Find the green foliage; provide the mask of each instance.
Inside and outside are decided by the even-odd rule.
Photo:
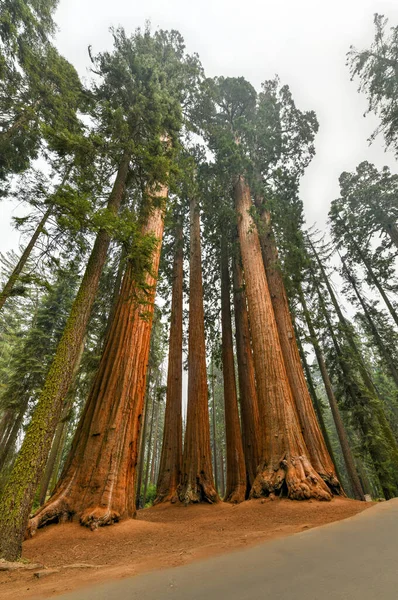
[[[360,81],[359,90],[367,94],[368,102],[368,110],[374,112],[379,116],[381,123],[372,136],[372,141],[379,133],[383,134],[387,147],[392,147],[398,154],[398,106],[396,101],[398,94],[398,25],[387,30],[388,20],[382,15],[376,13],[374,17],[375,33],[374,41],[368,50],[359,51],[352,46],[348,54],[348,61],[352,77],[358,77]]]

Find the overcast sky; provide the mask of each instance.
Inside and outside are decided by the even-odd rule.
[[[373,15],[376,11],[388,17],[391,25],[398,25],[398,0],[392,0],[288,0],[203,0],[193,3],[182,0],[148,0],[138,3],[131,0],[60,0],[56,21],[59,27],[56,44],[61,53],[76,67],[82,77],[87,77],[88,60],[87,47],[91,44],[95,53],[111,46],[110,26],[123,25],[128,33],[150,20],[153,28],[178,29],[185,39],[188,52],[198,52],[208,76],[243,76],[258,88],[261,82],[278,74],[282,82],[290,86],[297,105],[301,110],[315,110],[320,124],[320,129],[316,139],[316,156],[307,171],[301,189],[307,223],[324,228],[330,203],[339,194],[338,177],[343,170],[353,170],[360,161],[367,160],[381,167],[387,163],[394,172],[398,172],[397,163],[392,154],[384,152],[382,137],[370,146],[367,141],[378,122],[373,116],[362,117],[367,105],[365,97],[357,93],[357,83],[351,82],[345,56],[351,44],[360,49],[368,47],[373,38]],[[10,219],[15,210],[10,204],[1,203],[0,252],[17,247],[19,235],[11,229]]]

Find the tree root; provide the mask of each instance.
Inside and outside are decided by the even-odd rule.
[[[332,496],[328,487],[321,477],[316,473],[309,461],[305,456],[290,457],[284,456],[276,469],[271,466],[264,465],[264,468],[259,470],[250,494],[250,498],[258,498],[264,496],[277,495],[281,496],[285,495],[289,498],[295,500],[304,500],[312,498],[319,500],[327,501],[331,500]]]
[[[62,496],[53,501],[50,501],[42,507],[30,518],[27,529],[25,533],[25,539],[33,537],[38,529],[55,522],[62,523],[72,519],[74,512],[70,507],[66,499]]]
[[[81,525],[88,527],[93,531],[100,527],[108,525],[112,525],[120,520],[120,514],[116,511],[112,510],[107,507],[99,507],[86,509],[81,515],[79,520]]]

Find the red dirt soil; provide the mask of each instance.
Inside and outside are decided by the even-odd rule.
[[[156,569],[182,565],[196,560],[242,548],[350,517],[368,508],[373,504],[347,499],[337,498],[329,502],[306,501],[300,502],[283,499],[251,500],[235,506],[221,503],[216,505],[203,504],[185,507],[180,505],[163,505],[139,511],[137,519],[125,521],[93,532],[75,523],[58,524],[49,526],[38,531],[34,538],[26,541],[23,548],[23,558],[34,563],[41,563],[51,569],[78,563],[101,566],[97,569],[63,569],[42,579],[35,578],[32,571],[0,572],[0,599],[5,600],[31,598],[48,598],[88,585],[125,577]]]

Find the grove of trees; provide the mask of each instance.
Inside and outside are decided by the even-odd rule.
[[[136,510],[155,503],[239,502],[259,497],[327,500],[346,495],[357,499],[398,497],[398,320],[396,259],[398,250],[398,176],[366,162],[340,176],[340,197],[331,203],[328,232],[320,232],[306,226],[299,190],[301,178],[314,156],[318,121],[314,112],[299,109],[288,86],[275,77],[256,90],[244,77],[207,77],[198,55],[188,54],[179,32],[140,28],[130,35],[121,28],[111,30],[113,49],[99,54],[89,49],[90,80],[83,84],[73,66],[59,54],[53,43],[55,0],[4,0],[0,8],[0,196],[21,201],[27,214],[15,220],[25,247],[0,256],[0,558],[18,560],[24,538],[42,527],[74,518],[92,529],[135,516]],[[366,51],[349,50],[350,71],[379,119],[386,146],[397,152],[398,26],[389,31],[387,20],[375,15],[375,43]]]

